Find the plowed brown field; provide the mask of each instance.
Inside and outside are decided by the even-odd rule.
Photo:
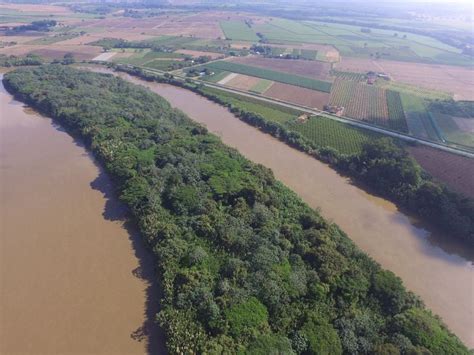
[[[313,108],[323,109],[323,106],[327,104],[329,101],[330,94],[304,88],[282,83],[275,82],[263,95],[273,98]]]
[[[422,167],[436,179],[444,183],[453,190],[464,195],[474,198],[474,159],[472,159],[449,153],[432,148],[421,146],[407,148],[409,152]]]

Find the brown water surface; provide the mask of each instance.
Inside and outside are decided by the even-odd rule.
[[[474,256],[472,250],[467,250],[460,245],[451,241],[449,235],[438,233],[399,211],[393,203],[369,194],[353,184],[326,165],[302,153],[242,122],[222,107],[190,91],[173,86],[146,82],[125,74],[118,75],[132,82],[144,85],[168,100],[172,105],[186,113],[194,120],[206,125],[210,131],[218,134],[227,145],[234,147],[251,160],[271,168],[277,178],[288,186],[313,208],[319,208],[324,216],[338,224],[360,248],[369,254],[385,268],[391,270],[401,277],[408,288],[418,294],[435,313],[441,316],[447,325],[470,347],[474,347]]]
[[[98,167],[80,144],[53,124],[51,120],[35,113],[13,99],[1,86],[0,93],[0,354],[125,354],[162,353],[162,342],[158,336],[158,330],[151,320],[157,305],[149,300],[158,300],[156,284],[149,281],[153,279],[153,263],[132,227],[124,225],[124,209],[114,196],[109,179]]]

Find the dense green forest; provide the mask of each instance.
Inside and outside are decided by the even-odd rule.
[[[439,320],[423,307],[419,299],[405,290],[400,279],[386,271],[358,249],[337,226],[326,221],[274,178],[271,171],[248,161],[236,151],[223,145],[219,139],[178,111],[173,110],[165,100],[143,88],[110,75],[85,72],[60,65],[51,65],[34,68],[22,68],[5,75],[4,84],[16,97],[55,119],[72,134],[82,138],[109,172],[121,198],[129,207],[145,240],[155,255],[163,292],[158,320],[165,331],[169,353],[329,354],[470,354],[461,342],[445,328]],[[383,141],[364,152],[374,158]]]

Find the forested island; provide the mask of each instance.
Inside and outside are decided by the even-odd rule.
[[[55,119],[72,134],[83,139],[112,176],[121,199],[127,204],[144,238],[156,257],[163,294],[158,318],[167,335],[169,353],[336,354],[469,354],[467,348],[445,328],[440,320],[425,309],[418,298],[404,289],[401,280],[361,252],[337,226],[326,221],[274,178],[270,170],[250,162],[183,114],[171,108],[165,100],[147,90],[110,75],[84,72],[56,64],[19,70],[5,74],[4,86],[19,99]],[[365,154],[376,154],[368,147]]]

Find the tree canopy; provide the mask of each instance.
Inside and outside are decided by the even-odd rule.
[[[169,353],[334,354],[397,353],[468,354],[468,349],[422,306],[418,298],[405,290],[400,279],[386,271],[358,249],[336,225],[329,223],[274,178],[270,170],[250,162],[234,150],[222,144],[219,139],[178,111],[173,110],[165,100],[143,88],[109,75],[85,72],[58,65],[19,69],[4,76],[5,87],[20,99],[54,118],[71,133],[82,138],[109,172],[122,199],[129,207],[145,240],[155,255],[163,291],[158,319],[166,333]],[[369,150],[365,154],[376,154]]]

